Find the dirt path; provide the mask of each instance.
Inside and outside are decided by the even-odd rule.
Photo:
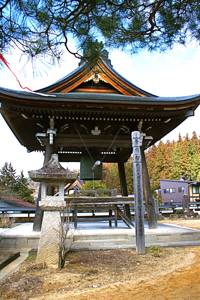
[[[191,266],[174,272],[160,278],[154,281],[148,282],[141,282],[137,285],[132,283],[131,281],[129,282],[117,285],[112,285],[107,288],[103,288],[98,291],[92,291],[75,296],[74,294],[72,298],[69,297],[68,299],[81,300],[90,300],[88,299],[96,300],[100,300],[104,299],[109,300],[131,300],[129,299],[139,300],[143,299],[148,300],[169,300],[167,299],[174,300],[195,300],[200,299],[200,256],[198,252],[196,262]],[[59,299],[66,299],[68,298],[56,298]]]
[[[170,224],[177,225],[190,228],[196,229],[200,230],[200,219],[178,219],[174,220],[166,219],[158,222],[161,223],[166,223]]]
[[[200,299],[200,247],[195,248],[191,248],[191,256],[185,260],[179,257],[177,264],[172,265],[170,261],[171,267],[168,271],[164,266],[162,273],[160,269],[157,270],[157,277],[155,274],[151,277],[147,278],[139,276],[138,280],[135,278],[131,280],[111,284],[96,288],[95,284],[93,289],[89,289],[77,292],[73,291],[66,294],[62,293],[56,293],[56,300],[62,300],[66,299],[71,300],[130,300],[173,300],[196,300]],[[177,220],[166,220],[161,222],[165,222],[178,225],[192,228],[200,230],[200,219],[194,220],[190,219],[186,220],[179,219]],[[55,294],[45,295],[44,297],[34,298],[34,300],[55,300]],[[181,266],[180,259],[183,261]]]
[[[132,250],[128,249],[124,250],[88,251],[75,252],[69,253],[65,268],[60,271],[55,269],[48,269],[40,264],[36,264],[34,255],[22,264],[20,270],[13,274],[0,284],[0,299],[5,300],[65,300],[127,300],[131,299],[138,300],[163,300],[167,299],[171,300],[196,300],[200,299],[200,247],[176,248],[154,248],[147,249],[147,254],[139,256]]]
[[[98,288],[96,287],[81,291],[72,291],[67,293],[59,293],[47,294],[44,296],[30,298],[36,300],[62,300],[66,299],[71,300],[129,300],[133,299],[136,300],[185,300],[196,300],[200,299],[200,248],[192,248],[186,260],[182,259],[182,265],[180,261],[177,265],[173,265],[171,270],[158,271],[157,277],[154,275],[151,279],[151,275],[149,273],[150,280],[144,277],[137,279],[115,283]]]

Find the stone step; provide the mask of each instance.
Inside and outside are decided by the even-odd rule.
[[[7,266],[9,264],[20,256],[20,252],[16,252],[15,250],[15,252],[7,251],[0,251],[0,270],[1,270]]]
[[[148,241],[155,241],[159,242],[166,241],[191,241],[200,240],[200,231],[194,231],[192,232],[179,233],[167,234],[168,233],[162,234],[146,234],[145,236],[145,240]],[[73,236],[73,241],[88,240],[108,240],[112,239],[119,240],[125,239],[127,240],[131,240],[135,239],[135,234],[127,233],[119,233],[115,232],[107,234],[92,233],[88,232],[89,233],[75,233]]]
[[[39,240],[39,237],[28,237],[10,236],[1,236],[0,239],[0,249],[6,249],[4,248],[13,249],[23,249],[21,248],[28,249],[37,249]]]
[[[74,234],[73,237],[73,241],[77,241],[84,240],[84,241],[89,240],[108,240],[106,241],[113,240],[121,240],[125,239],[128,240],[132,240],[134,236],[135,235],[127,234],[120,234],[116,233],[110,234],[101,234],[90,233],[86,234]]]
[[[73,236],[72,249],[76,250],[81,249],[105,249],[126,248],[131,248],[135,247],[135,235],[127,234],[109,234],[105,235],[101,234],[87,233],[89,234],[77,234]],[[175,246],[200,245],[200,232],[199,231],[195,232],[191,232],[171,234],[159,234],[155,235],[151,234],[146,235],[145,238],[146,246],[158,245],[161,246]]]
[[[73,242],[75,248],[80,247],[80,249],[84,248],[91,249],[109,249],[129,247],[133,247],[135,244],[135,236],[133,231],[128,229],[121,231],[120,229],[115,231],[116,230],[109,229],[108,231],[96,230],[86,230],[78,231],[71,232],[71,238]],[[200,238],[200,231],[190,231],[186,232],[173,233],[168,233],[160,234],[162,233],[152,234],[146,234],[145,239],[147,245],[158,245],[162,246],[169,245],[173,246],[180,245],[192,245],[199,244]],[[29,237],[15,235],[11,236],[4,236],[6,235],[0,237],[0,249],[5,249],[5,248],[18,250],[19,251],[24,248],[25,249],[37,249],[38,246],[39,236],[27,236]]]
[[[11,262],[6,266],[3,269],[0,273],[0,281],[5,279],[8,276],[17,270],[18,270],[23,261],[27,258],[29,253],[28,251],[24,249],[24,251],[20,252],[20,256]],[[10,251],[10,249],[7,250]]]
[[[72,243],[71,250],[92,250],[111,249],[127,248],[131,248],[135,247],[135,243],[133,243],[133,241],[125,239],[112,239],[108,240],[84,240],[76,241]]]
[[[71,246],[71,250],[95,250],[116,249],[131,248],[135,248],[135,240],[129,240],[125,239],[117,240],[113,239],[111,240],[81,240],[73,242]],[[152,241],[148,240],[150,241],[146,241],[145,245],[146,247],[155,246],[168,247],[189,246],[199,246],[200,244],[200,240],[194,240],[188,241],[190,240],[169,241],[165,241],[161,242],[157,241]]]
[[[187,232],[185,233],[167,234],[166,234],[148,235],[147,234],[145,238],[146,242],[155,242],[160,243],[173,242],[190,241],[199,241],[200,239],[200,232]]]
[[[184,241],[168,242],[149,242],[151,243],[146,242],[146,247],[154,246],[167,247],[179,247],[183,246],[181,247],[190,246],[200,246],[200,240],[198,241]]]

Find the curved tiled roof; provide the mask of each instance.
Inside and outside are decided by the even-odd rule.
[[[48,135],[49,121],[52,117],[55,121],[56,137],[55,141],[59,149],[63,150],[58,156],[63,157],[63,161],[79,161],[81,153],[85,151],[84,143],[88,143],[88,147],[98,148],[101,153],[105,153],[109,149],[110,139],[120,130],[119,138],[115,140],[114,149],[118,149],[120,153],[107,154],[109,163],[118,160],[126,161],[131,152],[130,132],[136,130],[142,126],[143,132],[152,137],[151,145],[153,144],[180,124],[188,117],[194,115],[194,111],[200,103],[200,94],[188,96],[176,97],[158,97],[139,88],[122,77],[109,65],[101,59],[95,66],[82,65],[74,71],[60,80],[45,88],[33,92],[27,91],[17,91],[4,88],[0,88],[0,102],[1,112],[8,125],[11,129],[21,144],[25,146],[29,151],[44,151],[44,142]],[[96,136],[90,133],[98,126],[101,134]],[[80,131],[86,142],[81,142]],[[98,75],[98,83],[95,82],[96,74]]]
[[[4,195],[0,196],[0,201],[3,201],[8,203],[16,207],[32,208],[35,208],[36,207],[35,204],[33,204],[22,199],[20,199],[15,196],[7,196],[9,195],[3,196]]]
[[[144,96],[143,97],[137,96],[131,96],[115,94],[81,93],[76,93],[74,92],[65,94],[59,93],[53,93],[49,94],[37,92],[19,91],[4,88],[0,88],[0,99],[9,101],[9,99],[14,99],[17,101],[23,100],[32,101],[53,102],[83,102],[106,103],[110,103],[133,104],[151,104],[155,105],[166,104],[185,104],[189,103],[197,106],[200,102],[200,94],[198,94],[187,96],[172,97]]]
[[[101,57],[96,64],[97,65],[90,65],[86,63],[83,64],[76,69],[72,72],[61,79],[50,85],[44,88],[37,90],[36,91],[36,92],[49,93],[55,92],[55,91],[60,89],[60,87],[65,88],[67,87],[69,92],[73,90],[74,84],[76,84],[73,79],[76,78],[77,84],[78,84],[77,78],[79,81],[84,80],[87,76],[89,74],[97,68],[100,73],[104,74],[111,84],[111,85],[116,86],[121,90],[122,89],[126,93],[130,95],[136,93],[137,95],[137,93],[141,96],[152,96],[156,97],[156,96],[138,87],[126,79],[113,69],[111,65],[106,63]]]

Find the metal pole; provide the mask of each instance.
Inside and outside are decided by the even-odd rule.
[[[136,252],[139,254],[144,254],[145,252],[145,245],[144,224],[144,215],[143,194],[143,190],[142,169],[142,165],[141,152],[140,148],[142,144],[143,135],[138,131],[134,131],[131,136],[132,140],[133,154],[133,181],[135,205],[135,222],[136,244]]]

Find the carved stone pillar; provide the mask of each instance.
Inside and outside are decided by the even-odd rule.
[[[142,164],[141,153],[140,149],[142,145],[142,143],[143,135],[138,131],[133,131],[132,134],[133,159],[133,185],[134,189],[135,211],[135,221],[136,243],[136,252],[139,254],[144,254],[145,252],[145,244],[144,223],[144,215],[143,194],[143,187],[142,168]]]

